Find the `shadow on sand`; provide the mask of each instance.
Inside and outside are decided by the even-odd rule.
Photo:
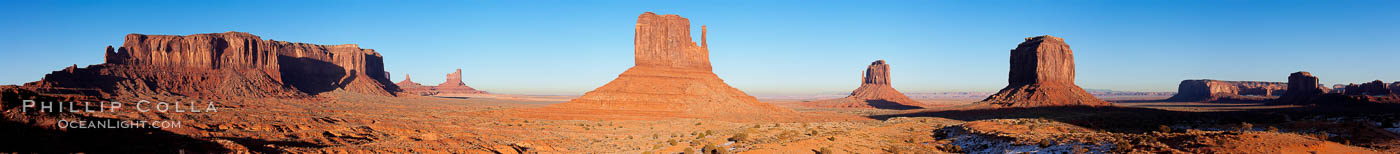
[[[900,114],[868,116],[871,118],[883,120],[896,117],[939,117],[967,121],[990,119],[1031,118],[1043,118],[1067,123],[1089,128],[1121,133],[1140,133],[1158,130],[1159,126],[1165,125],[1172,126],[1188,126],[1194,128],[1208,127],[1218,125],[1239,124],[1243,122],[1268,124],[1281,123],[1298,120],[1306,120],[1303,118],[1322,116],[1362,117],[1369,118],[1394,118],[1396,111],[1400,106],[1396,104],[1371,104],[1367,105],[1331,106],[1312,106],[1302,107],[1213,112],[1191,112],[1131,107],[1049,107],[1027,108],[978,109],[958,110],[934,110]]]

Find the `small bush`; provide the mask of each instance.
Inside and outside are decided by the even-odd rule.
[[[678,141],[677,141],[673,139],[670,139],[666,142],[670,143],[668,144],[672,146],[678,145]]]
[[[836,141],[836,137],[833,136],[831,137],[826,138],[830,141]]]
[[[825,147],[821,147],[823,148],[820,148],[819,153],[822,154],[834,154],[833,150],[829,148]]]
[[[1253,125],[1247,122],[1242,122],[1239,129],[1240,129],[1241,132],[1248,131],[1252,131]]]
[[[941,151],[949,153],[965,153],[961,147],[961,146],[950,144],[946,144],[938,147]]]
[[[733,136],[728,139],[729,141],[740,142],[744,142],[748,140],[748,137],[747,133],[739,133]]]
[[[1074,145],[1072,148],[1072,154],[1086,154],[1089,152],[1088,149],[1081,147],[1083,146],[1078,145]]]
[[[687,147],[687,149],[686,147],[682,153],[685,154],[695,154],[695,152],[693,148]]]

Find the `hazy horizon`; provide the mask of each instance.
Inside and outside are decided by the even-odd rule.
[[[1174,92],[1181,79],[1205,79],[1284,82],[1292,71],[1310,71],[1325,85],[1400,80],[1400,71],[1394,71],[1395,58],[1400,55],[1390,39],[1400,33],[1400,1],[1047,1],[889,1],[885,3],[780,1],[717,1],[700,3],[639,1],[617,2],[540,1],[517,3],[490,1],[416,3],[412,4],[327,1],[129,2],[72,2],[26,1],[0,7],[8,24],[0,25],[0,65],[4,65],[0,86],[38,81],[43,75],[75,64],[84,66],[101,63],[105,46],[120,46],[126,34],[184,35],[233,31],[246,32],[273,40],[322,44],[355,44],[381,53],[394,83],[410,73],[415,81],[429,86],[443,82],[445,75],[461,67],[466,85],[494,93],[556,95],[579,95],[607,83],[633,64],[633,28],[640,13],[676,14],[689,19],[697,43],[701,24],[709,27],[708,42],[714,72],[732,86],[753,95],[820,94],[847,92],[858,87],[862,71],[874,60],[884,59],[890,64],[893,87],[907,93],[944,92],[995,92],[1006,85],[1009,51],[1028,36],[1051,35],[1064,38],[1075,52],[1078,85],[1087,89],[1108,89],[1124,91]]]

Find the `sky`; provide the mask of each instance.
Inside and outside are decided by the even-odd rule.
[[[861,73],[871,61],[883,59],[891,65],[892,85],[903,92],[994,92],[1006,86],[1010,50],[1029,36],[1050,35],[1064,38],[1075,53],[1078,86],[1090,89],[1173,92],[1182,79],[1203,79],[1286,82],[1289,72],[1309,71],[1327,85],[1382,80],[1389,82],[1400,80],[1400,48],[1396,48],[1396,36],[1400,36],[1400,1],[907,1],[648,1],[149,1],[0,1],[0,84],[21,84],[41,79],[43,75],[75,64],[82,66],[102,63],[105,46],[120,46],[126,33],[180,35],[234,31],[253,33],[265,39],[322,44],[354,44],[380,52],[395,83],[409,73],[416,82],[431,85],[442,83],[446,75],[459,67],[468,86],[496,93],[543,95],[580,95],[608,82],[633,65],[633,34],[637,16],[644,12],[681,15],[691,20],[693,34],[699,35],[699,25],[708,25],[708,43],[714,72],[732,86],[755,95],[827,94],[848,92],[859,86]]]

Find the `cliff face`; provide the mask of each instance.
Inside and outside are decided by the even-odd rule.
[[[922,108],[922,103],[911,99],[902,93],[894,89],[891,85],[889,74],[889,65],[883,60],[877,60],[868,66],[862,77],[862,84],[847,97],[835,99],[814,101],[808,104],[809,106],[824,107],[853,108],[870,108],[893,109],[911,109]]]
[[[1291,73],[1287,82],[1289,90],[1275,102],[1282,104],[1306,104],[1311,103],[1311,100],[1327,91],[1318,84],[1318,77],[1312,75],[1308,72],[1300,72]]]
[[[97,94],[106,96],[168,94],[202,97],[221,97],[238,96],[261,97],[291,97],[311,95],[338,89],[359,93],[379,95],[389,95],[398,90],[387,77],[383,67],[382,56],[370,49],[362,49],[353,44],[339,45],[322,45],[266,40],[251,34],[240,32],[198,34],[185,36],[129,34],[121,47],[114,50],[109,46],[105,55],[106,63],[82,68],[71,68],[49,74],[42,80],[26,84],[49,92]]]
[[[621,116],[666,117],[729,119],[759,119],[790,115],[795,115],[794,111],[759,102],[754,98],[737,89],[731,87],[712,72],[708,57],[708,50],[704,42],[704,30],[702,30],[702,39],[699,45],[690,40],[689,20],[676,15],[659,15],[648,12],[639,16],[636,26],[636,33],[634,42],[635,65],[624,72],[612,81],[569,102],[551,105],[531,114],[539,116],[561,114],[588,115],[594,117]]]
[[[1011,50],[1010,59],[1010,67],[1008,85],[997,93],[983,100],[980,104],[992,107],[1027,107],[1050,106],[1105,106],[1111,104],[1095,97],[1085,91],[1074,83],[1075,74],[1073,56],[1073,52],[1063,39],[1046,35],[1026,38],[1024,42],[1020,43],[1017,48]]]
[[[1167,100],[1177,101],[1209,102],[1223,100],[1250,100],[1255,98],[1244,96],[1252,95],[1263,97],[1282,94],[1288,90],[1288,83],[1280,82],[1240,81],[1227,81],[1202,79],[1200,80],[1183,80],[1179,85],[1177,94]]]

